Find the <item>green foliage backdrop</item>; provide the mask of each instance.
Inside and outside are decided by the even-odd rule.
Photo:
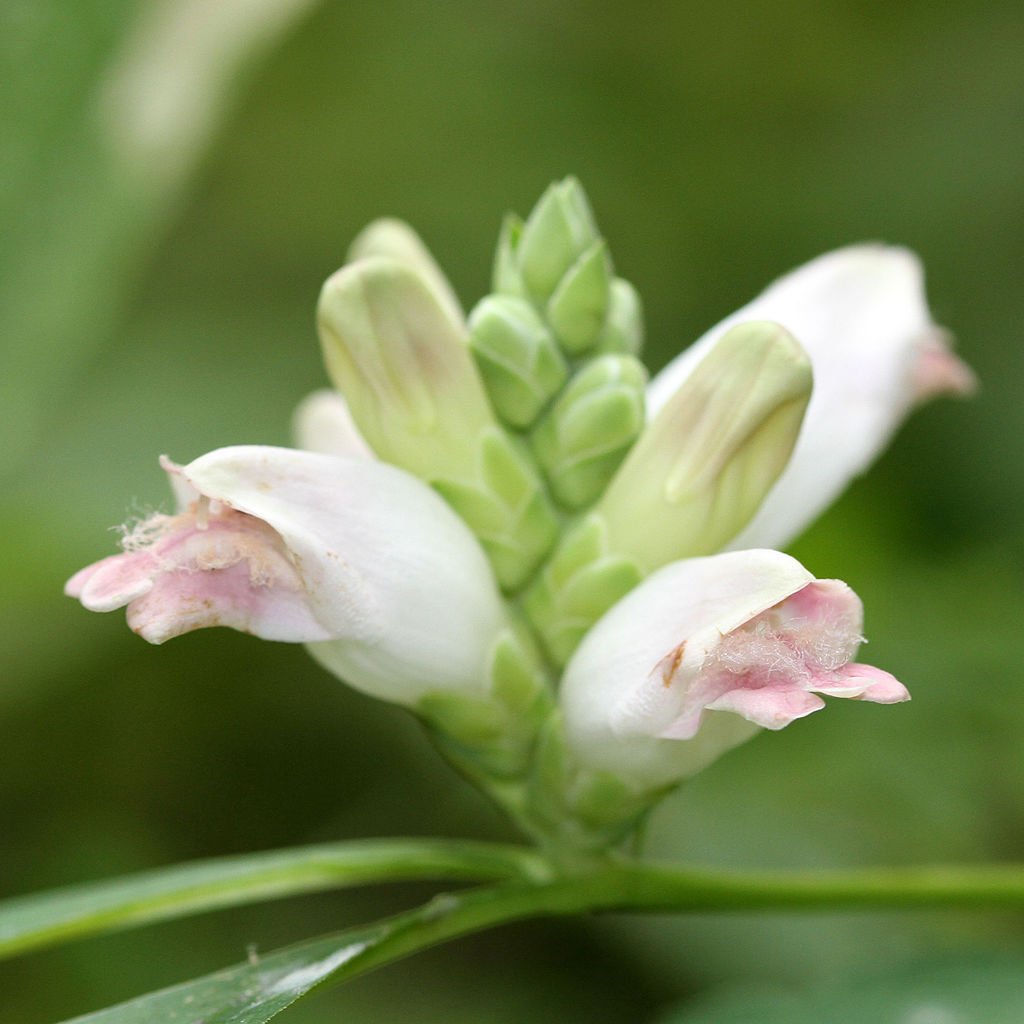
[[[192,635],[155,650],[130,635],[117,616],[91,617],[59,594],[65,577],[113,548],[112,524],[166,501],[157,453],[185,460],[224,443],[287,443],[290,408],[323,379],[312,323],[316,291],[367,219],[393,213],[417,225],[469,305],[484,291],[501,212],[527,209],[549,180],[574,172],[586,185],[618,264],[646,298],[652,362],[661,363],[781,272],[828,248],[873,237],[912,246],[924,256],[935,317],[952,328],[983,386],[974,403],[930,406],[913,420],[890,453],[800,543],[796,552],[817,575],[846,578],[866,600],[871,658],[909,683],[915,702],[904,707],[842,706],[732,753],[660,809],[649,838],[653,852],[721,864],[783,866],[1021,858],[1024,844],[1024,536],[1022,287],[1024,126],[1019,113],[1024,15],[1018,3],[745,2],[624,4],[320,3],[247,62],[205,156],[169,181],[139,186],[125,167],[103,157],[88,103],[138,5],[88,0],[73,6],[8,0],[3,6],[5,113],[0,253],[5,400],[0,668],[0,892],[4,895],[207,855],[354,836],[413,834],[508,838],[506,826],[436,758],[410,719],[342,688],[298,651],[223,632]],[[851,973],[1024,943],[1019,916],[927,913],[655,919],[523,925],[440,950],[299,1006],[293,1021],[417,1019],[424,1021],[639,1021],[712,986],[834,984]],[[238,960],[251,942],[264,949],[409,906],[424,890],[412,888],[302,898],[110,938],[0,966],[1,1020],[43,1024]]]

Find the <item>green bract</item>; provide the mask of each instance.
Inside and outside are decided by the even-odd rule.
[[[647,378],[645,367],[635,357],[620,355],[603,355],[581,368],[536,428],[530,441],[556,499],[567,508],[576,509],[589,504],[599,497],[644,426],[644,394]]]
[[[522,429],[530,426],[550,400],[562,387],[569,375],[568,365],[552,333],[528,301],[507,295],[492,295],[483,299],[474,309],[469,320],[471,347],[496,412],[511,426]]]
[[[563,350],[571,359],[595,351],[638,354],[643,341],[642,314],[637,294],[629,283],[615,276],[606,242],[601,238],[589,203],[579,182],[570,177],[549,187],[525,222],[510,214],[503,223],[494,262],[493,292],[530,301]]]

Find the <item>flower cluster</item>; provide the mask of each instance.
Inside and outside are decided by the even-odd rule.
[[[858,245],[820,257],[786,276],[706,334],[649,382],[639,357],[643,332],[640,299],[615,271],[581,188],[571,179],[551,187],[525,222],[508,217],[499,242],[492,290],[467,317],[440,269],[411,228],[395,220],[375,221],[354,243],[347,262],[324,286],[317,315],[326,363],[336,390],[316,393],[301,404],[296,417],[297,450],[252,446],[221,448],[183,466],[162,459],[178,504],[174,515],[155,515],[126,534],[123,551],[76,573],[66,591],[94,611],[126,607],[130,627],[153,644],[201,627],[224,625],[268,639],[303,643],[328,670],[367,694],[410,707],[431,726],[447,754],[498,792],[534,832],[601,844],[616,840],[657,795],[762,728],[778,729],[825,706],[821,695],[890,703],[908,699],[907,690],[887,672],[855,662],[863,621],[860,599],[841,581],[818,579],[779,551],[868,466],[915,404],[943,392],[968,393],[974,380],[927,313],[920,262],[909,251],[880,245]]]

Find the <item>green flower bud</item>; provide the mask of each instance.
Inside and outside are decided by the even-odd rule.
[[[608,308],[613,270],[604,240],[596,240],[565,273],[548,303],[546,310],[547,318],[567,353],[577,355],[583,353],[597,341],[604,325]]]
[[[528,427],[563,385],[568,375],[568,366],[551,333],[528,302],[510,296],[492,295],[483,299],[472,312],[469,322],[471,347],[493,405],[506,422],[518,428]]]
[[[475,473],[479,436],[495,422],[481,381],[470,354],[461,322],[452,318],[432,288],[419,273],[393,260],[374,257],[345,266],[325,282],[318,305],[318,323],[328,375],[346,400],[358,428],[378,456],[427,480],[467,478]]]
[[[644,366],[631,356],[605,355],[594,360],[578,372],[538,425],[531,439],[533,449],[547,476],[552,492],[562,505],[575,509],[591,503],[599,497],[644,426],[644,392],[647,376]]]
[[[729,330],[647,427],[595,509],[607,525],[610,549],[635,561],[647,573],[673,560],[716,552],[746,525],[788,462],[798,435],[812,388],[811,363],[802,348],[782,326],[768,322],[746,322]]]
[[[487,552],[501,586],[506,591],[518,590],[527,581],[550,550],[558,535],[558,522],[532,459],[521,442],[516,442],[496,425],[481,434],[477,448],[477,463],[472,477],[432,480],[435,488],[470,526]]]
[[[598,229],[583,189],[573,177],[551,185],[536,205],[525,223],[511,214],[504,220],[494,261],[493,288],[496,293],[529,300],[553,332],[564,353],[577,357],[596,348],[599,352],[638,355],[642,340],[642,316],[638,297],[630,284],[614,277],[612,262]]]
[[[434,291],[435,295],[445,310],[455,322],[464,321],[464,314],[461,305],[449,281],[418,234],[406,222],[393,218],[381,218],[370,223],[352,242],[347,255],[347,262],[352,263],[366,258],[377,257],[393,260],[415,271]]]
[[[614,278],[611,283],[607,314],[604,325],[596,345],[596,351],[618,353],[639,356],[643,346],[644,332],[642,304],[638,293],[631,283],[621,278]]]
[[[531,456],[498,427],[468,346],[464,327],[448,315],[432,288],[414,271],[389,259],[371,258],[346,266],[327,281],[321,295],[318,320],[329,376],[345,397],[358,429],[378,456],[429,481],[465,520],[487,552],[502,588],[515,589],[522,585],[549,551],[557,534],[557,520]]]
[[[526,594],[524,608],[553,662],[558,665],[564,665],[589,629],[600,616],[643,579],[643,574],[637,564],[611,551],[605,523],[592,513],[578,523],[563,539],[536,582]]]
[[[550,299],[565,275],[577,261],[598,239],[597,227],[582,187],[574,178],[568,178],[551,185],[540,199],[524,225],[516,250],[518,266],[526,287],[535,300],[543,304]]]

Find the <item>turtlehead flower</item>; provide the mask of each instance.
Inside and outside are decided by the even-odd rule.
[[[807,352],[813,367],[814,389],[796,448],[785,470],[750,522],[728,542],[728,548],[783,547],[836,499],[851,479],[864,471],[887,444],[909,411],[921,401],[944,393],[967,394],[976,386],[972,372],[949,348],[946,333],[932,322],[924,293],[923,270],[917,256],[905,249],[868,243],[825,254],[776,281],[758,297],[711,329],[654,378],[648,390],[648,409],[652,415],[669,400],[728,329],[746,320],[772,320],[786,328]]]
[[[752,550],[677,561],[653,574],[625,597],[590,630],[565,670],[561,698],[569,746],[582,767],[611,773],[646,791],[686,777],[761,728],[777,730],[826,706],[822,695],[891,704],[909,699],[907,689],[886,671],[853,662],[862,638],[863,613],[860,600],[848,586],[836,580],[817,580],[792,557],[775,551]]]
[[[126,533],[124,551],[79,571],[68,583],[65,591],[96,612],[126,607],[130,627],[153,644],[199,628],[222,625],[272,640],[307,643],[317,659],[358,690],[409,706],[433,691],[479,694],[488,683],[491,654],[505,623],[505,613],[484,553],[461,519],[427,485],[403,471],[379,462],[261,446],[219,448],[183,467],[162,459],[179,503],[175,515],[154,515]]]
[[[262,447],[221,448],[183,467],[163,460],[179,503],[175,514],[152,516],[126,533],[123,552],[79,571],[66,590],[96,612],[126,607],[130,627],[154,644],[201,627],[223,625],[274,640],[304,643],[329,670],[361,691],[414,708],[432,726],[444,750],[536,834],[607,846],[625,834],[663,788],[692,774],[760,729],[776,730],[823,707],[828,696],[892,704],[909,698],[905,687],[886,672],[854,661],[862,638],[862,603],[844,582],[819,579],[778,551],[865,469],[916,402],[943,392],[967,392],[974,380],[929,317],[918,259],[903,249],[860,245],[825,255],[783,278],[699,340],[644,388],[641,305],[632,286],[616,275],[580,184],[571,179],[551,187],[525,222],[506,219],[495,262],[494,288],[467,320],[448,282],[416,234],[399,221],[376,221],[354,242],[349,263],[328,280],[320,296],[318,323],[328,372],[339,391],[310,395],[295,414],[299,451]],[[563,665],[560,730],[551,728],[555,676]]]

